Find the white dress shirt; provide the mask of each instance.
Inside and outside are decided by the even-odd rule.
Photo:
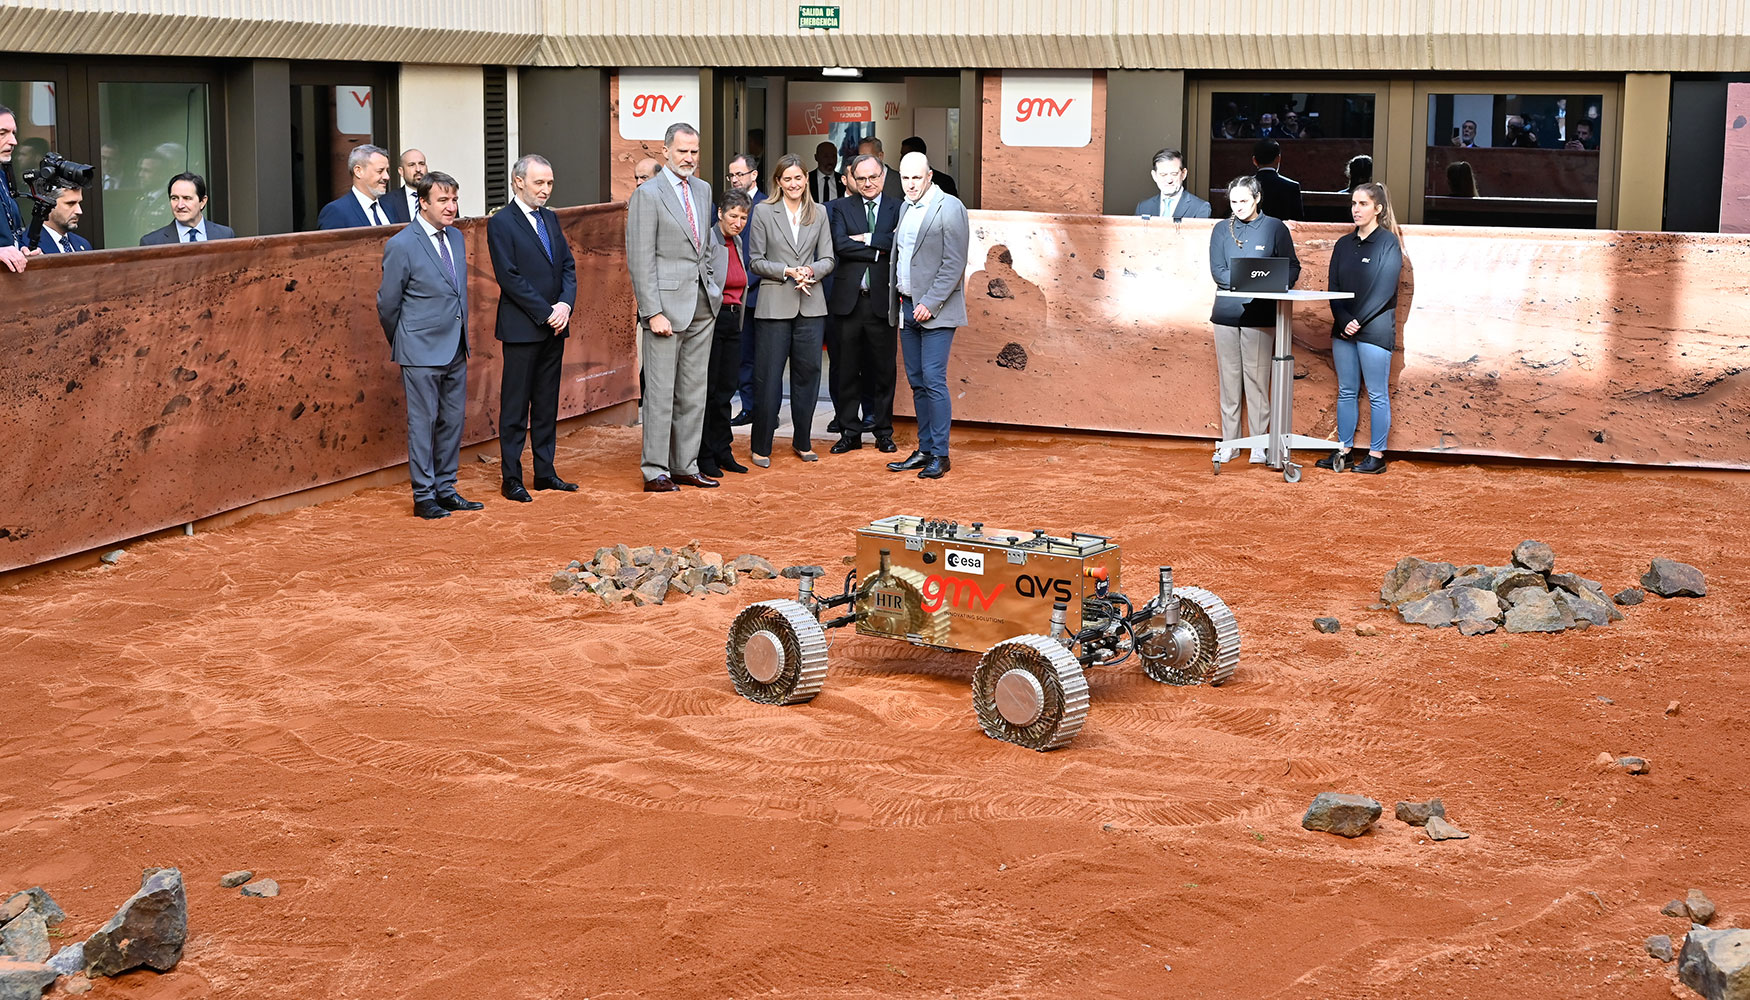
[[[178,220],[176,222],[178,242],[189,242],[189,232],[194,229],[198,234],[195,242],[208,242],[208,236],[204,216],[195,226],[189,226]]]
[[[378,200],[369,198],[355,186],[351,190],[355,198],[363,210],[368,223],[372,225],[378,224],[372,212],[372,205],[378,205]],[[387,208],[379,205],[378,211],[385,224],[392,224],[394,220],[390,217]]]
[[[928,210],[939,195],[939,189],[932,183],[918,201],[902,208],[902,217],[895,235],[894,257],[896,264],[896,286],[902,296],[915,297],[910,280],[910,261],[918,239],[922,224]]]

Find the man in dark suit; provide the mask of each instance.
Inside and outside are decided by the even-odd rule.
[[[416,148],[410,148],[401,154],[397,172],[402,184],[391,192],[391,196],[384,204],[390,215],[395,216],[392,221],[404,224],[410,222],[412,217],[418,213],[418,203],[417,184],[429,171],[424,153]]]
[[[318,228],[324,230],[396,224],[394,199],[384,200],[387,191],[389,171],[389,158],[385,149],[369,144],[362,144],[351,151],[347,160],[353,184],[348,191],[322,208],[318,216]]]
[[[172,223],[142,237],[139,245],[146,246],[206,242],[211,240],[235,238],[232,228],[205,219],[204,211],[208,201],[207,185],[203,177],[186,171],[173,177],[168,186],[169,203],[174,219]]]
[[[817,169],[809,172],[809,189],[816,203],[823,205],[840,197],[844,194],[839,176],[837,147],[831,142],[821,142],[816,146],[815,155]]]
[[[82,215],[83,189],[78,187],[59,188],[55,205],[45,219],[39,247],[43,254],[72,253],[92,250],[92,244],[74,232]]]
[[[1211,207],[1208,202],[1183,187],[1188,174],[1183,155],[1178,149],[1164,148],[1155,154],[1152,161],[1151,175],[1159,193],[1144,199],[1136,206],[1135,216],[1168,219],[1177,222],[1185,218],[1211,218]]]
[[[377,299],[380,322],[390,345],[393,360],[401,366],[408,414],[408,460],[416,516],[427,519],[447,518],[453,510],[479,510],[485,505],[462,498],[455,489],[466,400],[467,338],[467,303],[465,242],[453,225],[457,214],[459,185],[451,175],[432,171],[420,182],[420,214],[385,243],[382,281]]]
[[[1254,143],[1252,158],[1256,177],[1261,189],[1261,213],[1283,221],[1304,219],[1304,211],[1300,183],[1281,174],[1279,170],[1281,151],[1280,143],[1274,138],[1261,138]]]
[[[535,490],[575,491],[577,486],[560,478],[554,468],[557,414],[563,351],[576,295],[575,260],[554,213],[544,207],[552,194],[554,178],[549,160],[529,153],[519,158],[512,168],[513,200],[490,219],[486,232],[494,273],[501,291],[497,312],[496,338],[504,344],[499,427],[504,497],[521,503],[533,500],[522,480],[521,456],[526,428],[531,441]]]
[[[14,195],[13,155],[17,144],[17,126],[15,113],[8,107],[0,106],[0,267],[16,272],[22,272],[26,266],[27,253],[25,249],[27,234],[26,222]]]
[[[946,194],[958,197],[957,186],[952,176],[940,171],[932,171],[933,185]],[[905,154],[912,152],[928,153],[926,141],[921,136],[912,136],[902,140],[901,149],[902,159]]]
[[[742,303],[743,326],[739,333],[740,354],[737,394],[741,409],[731,420],[731,426],[752,424],[754,345],[753,326],[760,278],[749,269],[746,273],[747,284]],[[745,226],[746,215],[751,214],[751,206],[756,206],[766,198],[759,185],[759,161],[750,153],[736,153],[729,161],[729,186],[749,196],[750,206],[744,213],[743,224],[737,237],[743,261],[747,259],[749,237]],[[725,211],[720,205],[719,212]]]
[[[879,139],[872,136],[861,140],[858,147],[859,154],[872,155],[883,164],[885,175],[883,183],[883,197],[892,199],[896,202],[903,200],[905,196],[898,171],[885,167],[883,142]]]
[[[839,321],[839,349],[833,358],[831,374],[837,386],[837,415],[841,436],[830,452],[837,454],[862,447],[862,433],[873,432],[879,451],[891,453],[898,449],[893,440],[892,409],[896,378],[897,328],[889,321],[887,305],[895,229],[900,211],[900,201],[884,197],[882,186],[886,169],[874,155],[860,155],[852,161],[851,174],[857,193],[828,204],[827,211],[837,259],[835,280],[828,299],[829,311]]]

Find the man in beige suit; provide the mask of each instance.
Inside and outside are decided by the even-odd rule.
[[[644,376],[642,470],[645,492],[674,492],[684,485],[711,489],[720,483],[699,473],[697,465],[705,407],[712,331],[720,306],[727,267],[726,248],[708,238],[715,214],[709,185],[695,177],[700,147],[698,132],[686,123],[670,125],[664,143],[665,165],[629,198],[626,238],[627,260],[639,317]]]

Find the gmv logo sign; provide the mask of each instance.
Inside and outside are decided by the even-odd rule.
[[[1005,71],[1001,77],[1000,138],[1003,145],[1075,148],[1086,147],[1091,141],[1093,85],[1092,74],[1085,72],[1054,72],[1014,73]]]
[[[1025,98],[1017,101],[1014,119],[1017,122],[1027,122],[1036,115],[1047,117],[1060,117],[1068,112],[1075,98],[1066,98],[1060,103],[1052,98]]]
[[[622,139],[646,142],[661,142],[668,126],[677,122],[685,122],[697,127],[701,126],[700,115],[699,76],[697,69],[625,69],[620,71],[617,82],[618,130]]]
[[[683,94],[668,95],[658,93],[638,94],[632,99],[633,118],[642,117],[648,113],[663,112],[672,113],[678,110],[683,102]]]

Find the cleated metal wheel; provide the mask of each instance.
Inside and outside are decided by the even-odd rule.
[[[1198,587],[1176,587],[1173,592],[1180,600],[1181,626],[1162,635],[1142,651],[1144,671],[1154,681],[1176,686],[1191,686],[1207,682],[1212,686],[1219,686],[1230,678],[1237,667],[1240,651],[1240,638],[1235,616],[1218,595]]]
[[[1089,703],[1088,687],[1080,664],[1061,643],[1047,636],[1029,635],[1010,639],[995,645],[982,656],[973,678],[974,705],[981,728],[989,736],[1043,752],[1068,745],[1083,728]]]
[[[736,616],[729,630],[726,652],[728,672],[738,693],[754,702],[777,705],[805,702],[817,695],[823,686],[828,667],[827,648],[823,626],[796,600],[778,599],[749,605]]]

